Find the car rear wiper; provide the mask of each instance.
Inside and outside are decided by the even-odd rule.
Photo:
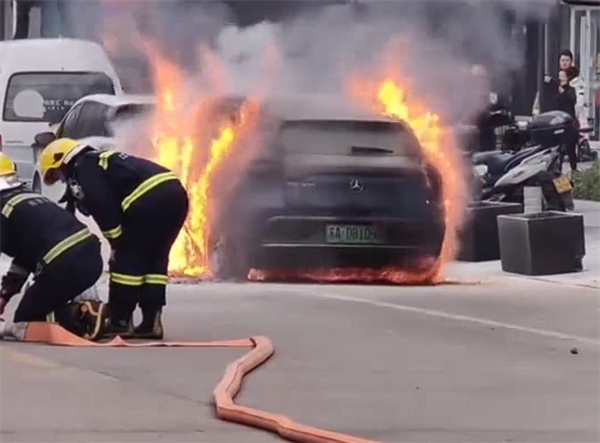
[[[381,148],[375,147],[366,147],[352,146],[351,150],[352,154],[361,155],[384,154],[393,154],[393,151],[388,149]]]

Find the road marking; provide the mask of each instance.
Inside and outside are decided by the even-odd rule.
[[[2,346],[4,347],[0,347],[0,356],[6,356],[13,361],[35,367],[47,369],[56,368],[60,366],[59,362],[54,361],[43,358],[30,354],[15,351],[9,348]]]
[[[271,287],[270,291],[286,292],[301,297],[305,296],[366,304],[382,308],[387,308],[407,312],[415,313],[432,317],[441,318],[450,320],[467,322],[488,327],[493,327],[522,332],[557,339],[574,341],[595,346],[600,346],[600,340],[567,334],[556,331],[547,330],[516,325],[483,318],[480,318],[434,310],[390,303],[374,300],[332,293],[311,291],[303,288],[301,292],[282,287]]]

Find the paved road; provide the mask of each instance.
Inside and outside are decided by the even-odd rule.
[[[600,291],[542,282],[508,278],[479,284],[461,284],[416,288],[323,285],[211,284],[172,287],[166,321],[169,340],[214,340],[269,335],[277,348],[273,359],[250,376],[239,400],[243,404],[282,413],[304,423],[385,442],[595,442],[599,440]],[[67,349],[5,342],[0,345],[1,367],[0,442],[167,442],[256,443],[280,441],[268,434],[213,419],[210,395],[226,364],[240,354],[242,350],[154,349]]]

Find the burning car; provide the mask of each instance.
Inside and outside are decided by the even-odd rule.
[[[228,176],[222,189],[215,183],[212,198],[220,202],[210,221],[208,253],[213,274],[218,279],[246,280],[252,268],[269,273],[296,273],[330,269],[386,271],[392,269],[433,269],[439,260],[445,233],[445,221],[441,176],[427,160],[417,138],[408,124],[398,119],[374,113],[358,112],[343,101],[324,97],[297,96],[272,98],[261,103],[255,125],[255,135],[237,147],[233,156],[252,151],[251,160],[233,176]],[[228,113],[245,102],[243,98],[223,100]]]

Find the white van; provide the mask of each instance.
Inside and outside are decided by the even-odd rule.
[[[37,154],[31,146],[35,135],[41,132],[48,131],[51,125],[58,123],[73,104],[82,97],[92,94],[106,94],[119,95],[123,93],[120,81],[107,55],[101,45],[90,41],[58,38],[56,39],[29,39],[0,42],[0,149],[17,163],[19,176],[28,183],[31,179]]]

